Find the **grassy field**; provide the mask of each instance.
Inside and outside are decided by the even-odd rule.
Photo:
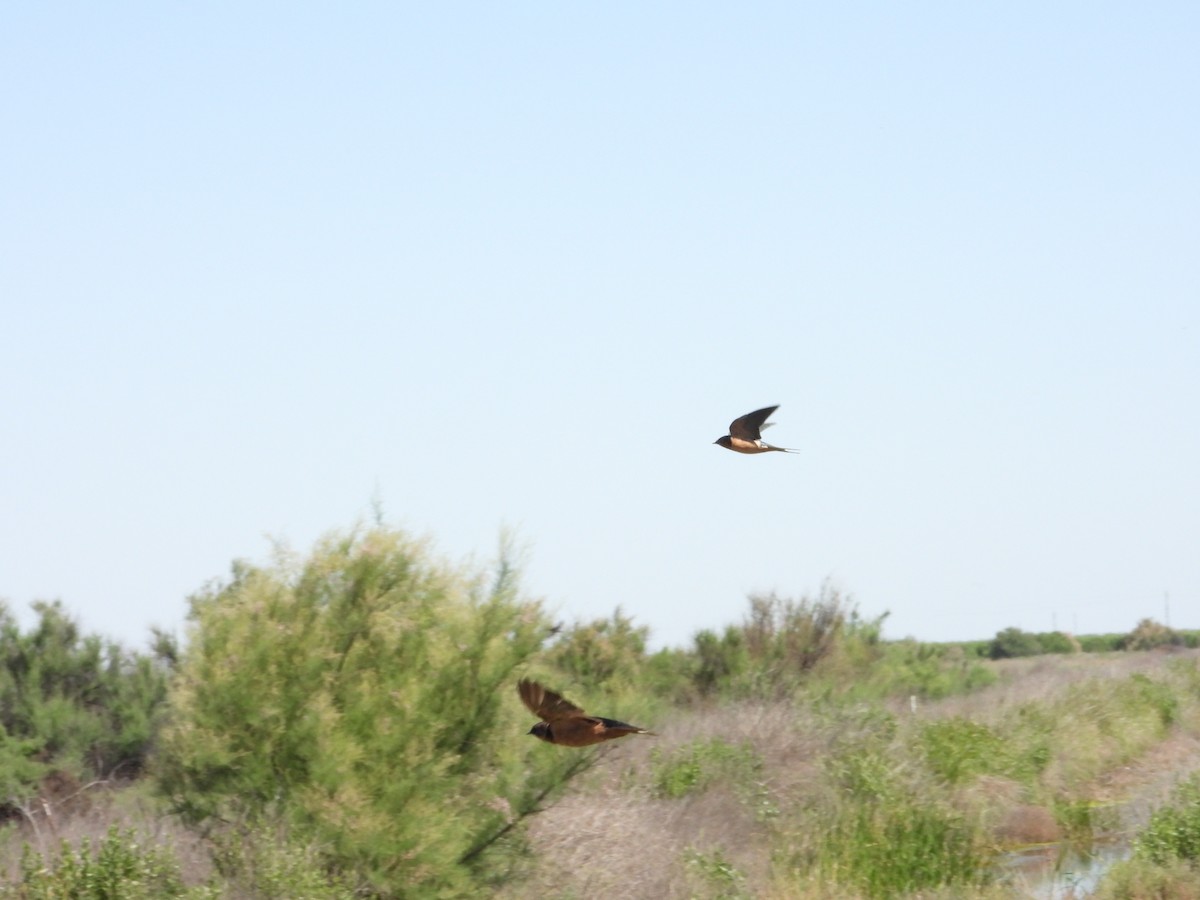
[[[60,605],[40,605],[38,624],[25,632],[0,608],[0,898],[98,900],[249,898],[260,900],[497,896],[507,898],[980,898],[1013,897],[1200,898],[1200,782],[1186,780],[1200,768],[1200,654],[1191,635],[1144,621],[1107,651],[1083,652],[1084,638],[1006,630],[993,641],[960,646],[882,640],[882,619],[863,620],[850,600],[828,584],[814,597],[753,596],[743,622],[696,635],[692,646],[648,653],[645,632],[625,615],[562,627],[519,588],[516,570],[503,553],[491,570],[449,565],[403,532],[376,526],[331,534],[306,557],[285,551],[268,567],[236,563],[229,579],[194,594],[186,646],[159,635],[150,657],[83,635]],[[532,719],[514,691],[519,677],[538,678],[590,709],[656,730],[583,751],[549,745],[526,736]]]
[[[987,688],[931,702],[898,697],[876,702],[721,701],[668,712],[656,725],[659,738],[627,738],[600,751],[591,770],[528,822],[527,853],[500,890],[501,896],[580,898],[600,895],[630,897],[1026,897],[1044,874],[1005,870],[1006,852],[1031,845],[1133,837],[1168,800],[1172,789],[1200,765],[1200,678],[1196,650],[1171,653],[1076,654],[986,663],[997,677]],[[68,805],[6,826],[0,857],[10,886],[1,893],[20,897],[93,896],[57,892],[91,858],[93,880],[107,866],[125,874],[117,893],[94,896],[329,897],[354,895],[327,879],[316,853],[260,839],[239,847],[213,828],[204,836],[168,815],[144,785],[92,786]],[[1104,897],[1200,897],[1200,875],[1179,858],[1144,857],[1117,871]],[[63,844],[76,849],[72,872],[55,868]],[[573,751],[539,744],[536,752],[556,756]]]

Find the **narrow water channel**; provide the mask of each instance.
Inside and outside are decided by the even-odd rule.
[[[1196,742],[1188,739],[1173,746],[1173,752],[1160,758],[1157,776],[1136,783],[1124,799],[1108,805],[1112,817],[1090,842],[1063,842],[1025,848],[1006,854],[998,866],[998,874],[1015,889],[1015,896],[1037,900],[1081,900],[1092,896],[1111,867],[1132,855],[1134,837],[1146,826],[1154,809],[1167,800],[1175,787],[1200,765]]]
[[[1122,837],[1112,837],[1084,846],[1065,843],[1015,851],[1006,857],[1003,876],[1020,892],[1020,896],[1038,900],[1081,900],[1092,895],[1107,871],[1113,864],[1128,857],[1131,852],[1130,840]]]

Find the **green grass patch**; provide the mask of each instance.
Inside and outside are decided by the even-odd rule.
[[[851,802],[823,827],[821,839],[811,845],[806,859],[799,860],[801,871],[824,882],[845,886],[871,898],[890,898],[925,890],[986,884],[990,856],[973,826],[956,812],[921,798],[890,796],[885,803]]]
[[[1028,731],[1017,738],[1007,735],[988,725],[961,717],[953,717],[926,723],[919,731],[917,740],[929,770],[951,784],[961,783],[981,775],[996,775],[1028,783],[1045,768],[1051,757],[1050,746],[1045,740],[1033,739]]]
[[[703,791],[719,782],[727,782],[733,787],[743,789],[757,780],[762,768],[762,760],[749,744],[733,744],[718,738],[694,741],[671,752],[654,750],[651,757],[653,790],[657,796],[674,799]]]

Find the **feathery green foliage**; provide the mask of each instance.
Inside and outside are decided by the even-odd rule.
[[[632,682],[637,678],[644,661],[649,628],[637,625],[618,608],[609,619],[601,619],[574,625],[563,631],[546,655],[547,663],[573,680],[594,687],[604,686],[613,681]]]
[[[490,580],[477,572],[464,572],[432,560],[426,548],[398,531],[378,528],[327,538],[301,564],[283,556],[270,568],[236,565],[231,582],[192,598],[192,634],[171,699],[171,720],[163,735],[157,768],[162,790],[190,821],[284,822],[298,838],[321,847],[331,868],[375,891],[462,894],[505,871],[504,846],[522,820],[593,759],[588,753],[570,753],[521,737],[529,725],[513,690],[519,671],[540,649],[551,630],[538,604],[519,597],[513,566],[503,556]]]

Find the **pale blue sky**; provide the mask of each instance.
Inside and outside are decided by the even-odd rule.
[[[141,646],[151,624],[180,630],[189,593],[227,572],[233,558],[267,559],[272,535],[306,550],[321,533],[366,519],[377,496],[389,521],[430,537],[447,558],[492,557],[505,525],[528,547],[525,586],[572,620],[624,609],[667,645],[741,619],[748,591],[815,592],[828,577],[872,616],[890,610],[886,634],[936,640],[989,637],[1003,627],[1121,632],[1170,603],[1173,625],[1200,628],[1200,13],[1194,3],[1130,4],[306,4],[40,4],[0,12],[0,240],[4,414],[0,484],[0,594],[15,607],[59,597],[88,627]],[[771,439],[803,453],[745,458],[711,445],[737,414],[779,402]]]

